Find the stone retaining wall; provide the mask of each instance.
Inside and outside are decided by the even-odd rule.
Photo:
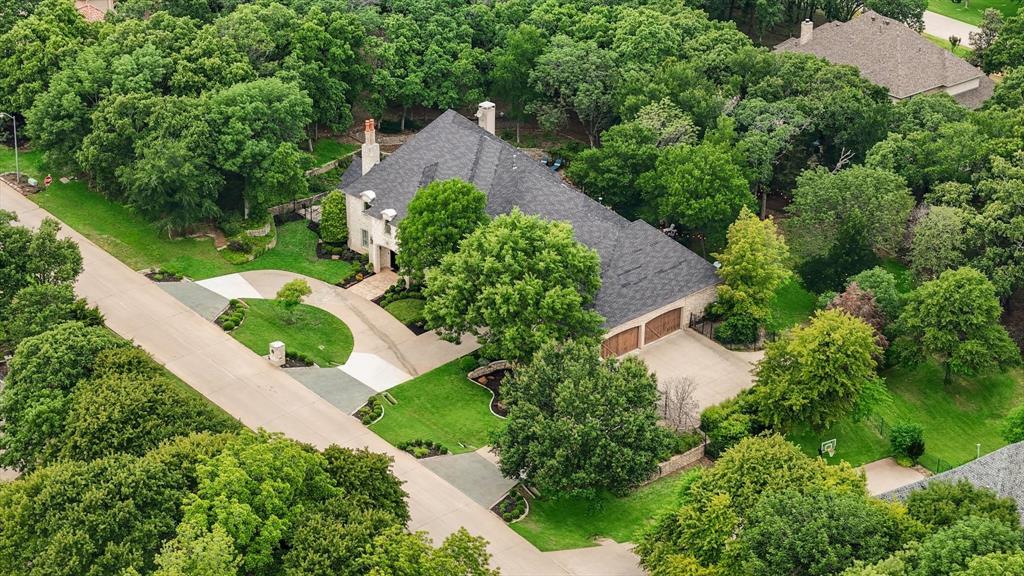
[[[470,372],[467,376],[470,380],[475,380],[481,376],[485,376],[500,370],[509,370],[513,367],[509,361],[502,360],[492,362],[485,366],[476,369]]]
[[[700,445],[684,453],[676,455],[666,461],[659,464],[659,470],[644,484],[648,484],[668,475],[694,467],[704,458],[705,443],[701,443]]]

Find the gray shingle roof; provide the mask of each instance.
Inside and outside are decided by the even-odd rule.
[[[812,39],[804,45],[799,45],[799,38],[792,38],[777,45],[774,50],[810,53],[834,63],[856,66],[864,78],[889,89],[893,97],[901,99],[939,88],[950,87],[985,75],[981,70],[933,43],[901,22],[882,16],[872,11],[867,11],[847,22],[831,22],[813,29]]]
[[[525,213],[571,223],[577,240],[598,252],[601,260],[602,285],[594,303],[596,310],[606,318],[605,327],[613,327],[717,283],[717,273],[710,263],[643,221],[631,222],[562,181],[558,176],[520,150],[482,129],[474,122],[449,109],[395,152],[358,179],[346,171],[342,187],[349,194],[357,195],[366,190],[374,190],[377,198],[370,209],[371,216],[379,217],[382,209],[395,209],[397,214],[393,221],[399,226],[409,203],[419,188],[432,181],[457,178],[473,183],[488,195],[487,212],[493,216],[504,214],[516,206]]]
[[[999,496],[1013,498],[1018,504],[1018,510],[1021,515],[1021,520],[1024,521],[1024,441],[1004,447],[961,466],[881,495],[883,498],[905,500],[914,491],[927,486],[930,482],[943,481],[954,483],[965,480],[978,487],[989,488]]]

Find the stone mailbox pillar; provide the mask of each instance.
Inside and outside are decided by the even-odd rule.
[[[269,354],[269,358],[272,364],[279,367],[285,365],[286,353],[285,344],[279,340],[274,342],[270,343]]]

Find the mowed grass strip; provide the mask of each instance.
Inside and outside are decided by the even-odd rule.
[[[527,517],[510,527],[542,551],[551,551],[594,546],[596,538],[609,538],[618,542],[636,542],[640,531],[653,523],[660,514],[677,509],[682,504],[679,497],[680,489],[694,478],[696,472],[690,471],[669,476],[637,489],[629,495],[619,498],[606,493],[593,499],[573,498],[549,499],[535,499],[530,502],[530,510]]]
[[[1021,1],[1013,0],[975,0],[956,2],[952,0],[929,0],[927,10],[974,25],[980,25],[983,20],[983,15],[986,9],[993,8],[999,11],[1006,17],[1015,15],[1022,5]],[[960,39],[966,44],[969,38]]]
[[[242,324],[231,332],[232,336],[256,353],[262,355],[268,354],[270,342],[279,340],[285,343],[287,351],[298,352],[312,359],[321,367],[343,364],[349,357],[353,348],[353,337],[349,328],[337,317],[316,307],[300,304],[290,313],[280,304],[272,300],[248,299],[243,300],[249,307]]]
[[[505,422],[490,411],[491,392],[468,380],[466,376],[477,364],[470,358],[460,358],[393,388],[388,391],[397,401],[397,405],[385,404],[383,418],[369,428],[393,445],[406,441],[418,439],[438,442],[454,453],[469,452],[490,444],[490,435],[503,427]]]
[[[914,422],[923,425],[926,451],[920,463],[934,470],[940,458],[943,462],[943,469],[961,464],[975,458],[979,446],[982,455],[1006,445],[1000,434],[1003,419],[1010,410],[1024,402],[1024,373],[1019,369],[969,378],[957,378],[948,386],[943,383],[943,370],[939,364],[928,362],[915,367],[897,367],[883,372],[892,401],[878,409],[876,417],[883,419],[889,426],[903,422]],[[880,434],[877,427],[868,421],[856,422],[847,420],[822,433],[815,433],[805,428],[797,430],[788,437],[811,455],[816,455],[821,442],[831,438],[837,438],[837,453],[833,460],[845,460],[856,466],[890,456],[889,441]]]
[[[797,277],[793,276],[779,287],[776,291],[771,306],[771,315],[766,327],[770,332],[779,332],[793,327],[806,321],[814,311],[817,299],[816,295],[804,288]]]

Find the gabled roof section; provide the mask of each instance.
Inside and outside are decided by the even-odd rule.
[[[917,32],[902,23],[869,10],[847,22],[831,22],[813,29],[812,40],[801,46],[797,37],[776,45],[775,50],[814,54],[833,63],[856,66],[863,77],[888,89],[893,97],[902,99],[934,89],[954,86],[973,79],[985,77],[983,72],[950,52],[934,44]]]
[[[571,224],[577,240],[598,252],[601,260],[602,287],[595,300],[595,309],[606,318],[605,327],[614,327],[719,282],[716,271],[710,263],[643,221],[631,222],[567,184],[558,176],[517,148],[484,130],[476,123],[449,109],[401,147],[359,178],[351,167],[344,176],[342,187],[347,194],[357,195],[365,190],[372,190],[378,195],[370,210],[371,215],[379,218],[382,210],[392,208],[398,213],[393,222],[399,226],[409,203],[419,188],[432,181],[456,178],[471,182],[488,195],[487,211],[492,217],[506,213],[517,207],[525,213]]]
[[[1019,442],[1002,448],[956,468],[908,485],[882,495],[882,498],[904,500],[914,491],[926,487],[930,482],[943,481],[954,483],[964,479],[977,487],[990,489],[1000,496],[1012,498],[1017,502],[1022,521],[1024,521],[1024,442]]]

